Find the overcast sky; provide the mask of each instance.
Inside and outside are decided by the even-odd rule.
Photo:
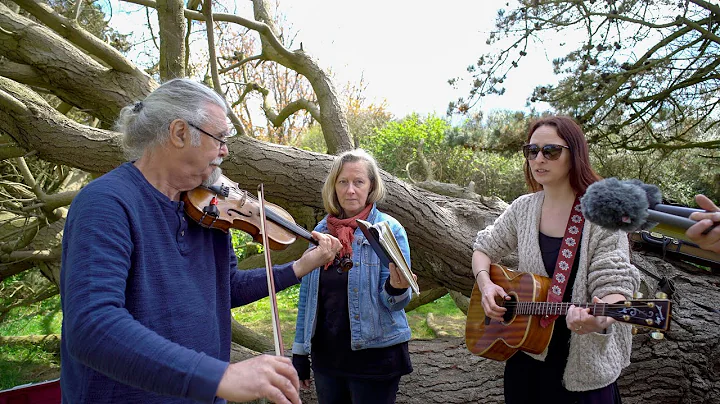
[[[485,43],[493,26],[498,8],[505,5],[506,1],[488,0],[400,1],[388,0],[366,0],[359,2],[348,2],[332,0],[281,1],[280,7],[296,30],[305,50],[316,56],[323,67],[330,67],[340,81],[358,81],[362,75],[368,84],[368,93],[378,99],[386,99],[390,110],[398,117],[412,112],[444,114],[450,101],[469,93],[469,81],[462,82],[455,92],[447,82],[452,77],[469,77],[466,70],[488,47]],[[526,100],[536,85],[555,82],[550,61],[544,51],[527,52],[534,59],[528,59],[507,79],[507,95],[482,100],[481,109],[525,109]]]
[[[359,82],[362,76],[368,85],[366,94],[373,101],[387,100],[388,109],[398,118],[413,112],[444,115],[449,102],[469,93],[468,80],[460,83],[456,91],[446,82],[453,77],[469,77],[465,69],[489,48],[485,43],[494,22],[498,8],[505,5],[506,0],[447,0],[443,1],[367,0],[352,2],[333,0],[283,0],[279,6],[297,35],[296,44],[303,43],[304,50],[314,56],[323,68],[334,71],[337,86],[347,82]],[[525,110],[526,100],[536,85],[557,82],[552,74],[551,61],[558,53],[548,55],[556,46],[546,43],[543,47],[529,50],[529,55],[506,81],[507,93],[501,97],[487,97],[478,107],[486,112],[495,109]],[[124,33],[136,29],[145,21],[144,12],[130,17],[123,14],[124,10],[139,10],[140,6],[112,1],[113,9],[112,26]],[[252,19],[251,1],[235,0],[238,14]]]

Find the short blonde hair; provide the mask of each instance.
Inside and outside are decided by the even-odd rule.
[[[345,152],[335,158],[335,159],[322,189],[322,193],[324,208],[328,214],[338,217],[344,216],[344,212],[340,204],[335,191],[335,184],[340,173],[345,163],[351,163],[360,161],[365,162],[368,176],[371,182],[371,189],[367,197],[366,205],[375,203],[383,199],[386,194],[386,189],[383,181],[381,177],[379,168],[375,159],[363,149],[356,149],[354,150]]]

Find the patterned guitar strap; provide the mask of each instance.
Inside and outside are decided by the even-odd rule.
[[[572,209],[570,217],[567,224],[565,234],[562,241],[556,264],[551,286],[548,291],[547,302],[554,303],[560,303],[562,301],[577,253],[578,246],[580,241],[585,220],[581,210],[580,196],[577,196]],[[556,313],[559,309],[559,305],[553,305],[552,304],[547,307],[546,315],[541,318],[540,325],[544,328],[551,324],[558,316],[557,314],[549,314],[553,306],[556,306]]]

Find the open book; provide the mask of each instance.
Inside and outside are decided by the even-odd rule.
[[[389,267],[389,263],[394,263],[402,275],[409,283],[414,293],[420,295],[419,287],[413,276],[411,269],[402,252],[387,222],[383,221],[375,224],[372,224],[364,220],[356,219],[359,227],[367,239],[383,265]]]

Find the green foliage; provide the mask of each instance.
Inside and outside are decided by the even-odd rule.
[[[55,379],[59,377],[60,360],[58,353],[49,352],[38,346],[23,347],[3,346],[0,346],[0,390],[8,389],[20,385],[33,382],[38,382]]]
[[[409,173],[415,180],[424,180],[430,174],[437,178],[442,177],[443,162],[449,160],[449,156],[443,155],[449,150],[444,141],[444,134],[450,125],[444,120],[434,116],[430,116],[424,119],[417,114],[413,114],[400,121],[392,121],[383,127],[375,130],[375,135],[361,139],[361,146],[373,155],[382,169],[402,178],[408,178]],[[421,163],[418,159],[419,150],[421,150],[426,160],[435,164],[431,173],[423,172],[423,168],[407,167],[411,162]],[[413,173],[419,174],[419,178],[412,176]]]
[[[297,147],[298,147],[304,150],[312,151],[320,153],[327,153],[327,147],[322,129],[318,123],[314,124],[300,136],[298,142]]]
[[[236,254],[238,261],[241,261],[253,255],[259,254],[263,252],[261,244],[254,242],[253,238],[249,234],[239,230],[231,229],[231,233],[233,248]]]
[[[273,336],[272,323],[272,313],[270,305],[270,298],[266,297],[253,303],[233,309],[232,312],[233,317],[240,323],[264,335],[269,336]],[[297,315],[297,304],[299,296],[300,285],[295,285],[277,293],[276,297],[280,322],[280,327],[284,348],[289,349],[292,345],[295,334],[295,327]]]
[[[476,114],[467,119],[462,125],[452,128],[446,133],[448,144],[455,146],[460,146],[477,150],[493,151],[509,156],[518,152],[526,140],[528,127],[531,121],[539,117],[534,111],[529,114],[517,111],[497,110],[489,113],[486,117],[481,113]]]
[[[62,320],[62,314],[60,304],[60,297],[58,295],[27,307],[21,307],[11,310],[0,324],[0,336],[6,336],[39,335],[58,334],[61,332]]]
[[[443,119],[433,116],[422,118],[418,114],[413,114],[400,121],[394,121],[375,131],[375,135],[364,139],[362,146],[368,150],[377,160],[380,167],[397,177],[422,181],[428,178],[427,166],[433,179],[441,182],[458,184],[462,186],[475,182],[475,192],[487,196],[494,195],[506,200],[511,200],[524,193],[525,189],[522,168],[523,161],[516,149],[511,154],[506,150],[501,154],[483,151],[480,144],[503,142],[497,139],[498,135],[518,137],[517,132],[524,133],[525,127],[522,131],[512,130],[513,125],[518,126],[517,120],[510,121],[511,125],[491,127],[481,126],[477,121],[461,128],[453,128]],[[515,115],[508,113],[505,117],[516,119]],[[497,122],[505,122],[501,118],[497,118]]]
[[[44,346],[16,346],[0,345],[0,390],[31,382],[38,382],[59,377],[60,358],[56,352],[47,351]],[[61,333],[62,314],[60,308],[60,300],[59,295],[30,305],[17,307],[0,316],[0,336],[16,336],[57,334]],[[13,303],[25,297],[32,297],[32,285],[37,285],[38,271],[28,271],[3,280],[0,286],[0,307],[7,307],[9,303]]]
[[[636,178],[644,182],[657,185],[661,190],[666,201],[694,207],[694,195],[699,193],[708,196],[711,200],[720,201],[720,151],[708,151],[701,156],[690,150],[683,150],[672,153],[664,153],[659,151],[637,152],[618,151],[597,147],[591,148],[592,154],[593,166],[597,168],[598,173],[603,177]]]
[[[345,89],[347,101],[346,100],[348,130],[355,146],[360,147],[364,139],[374,134],[375,129],[382,127],[391,120],[391,114],[386,111],[386,107],[384,103],[379,105],[373,104],[366,105],[365,99],[362,95],[360,90]],[[318,123],[315,123],[298,138],[297,147],[306,150],[323,153],[327,153],[327,147],[322,129]]]

